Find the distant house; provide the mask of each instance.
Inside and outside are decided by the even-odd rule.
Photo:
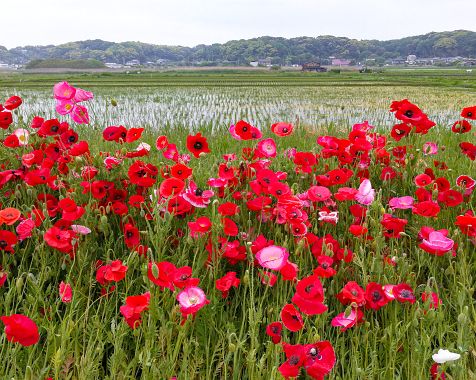
[[[327,69],[321,66],[320,63],[314,62],[310,62],[302,65],[302,71],[313,72],[326,72],[327,70]]]
[[[416,63],[416,59],[417,59],[416,55],[410,54],[412,55],[408,55],[407,58],[406,63],[410,64],[411,65]]]
[[[126,61],[126,65],[131,66],[138,66],[140,65],[140,61],[136,59],[132,60],[131,60],[127,62]]]
[[[252,61],[248,64],[251,64],[249,65],[253,67],[257,67],[259,66],[259,62],[257,61]]]
[[[333,58],[331,62],[332,66],[348,66],[350,65],[352,61],[349,59],[345,59]]]
[[[268,57],[264,59],[259,59],[258,62],[259,65],[262,66],[271,67],[272,65],[272,59],[269,57]]]

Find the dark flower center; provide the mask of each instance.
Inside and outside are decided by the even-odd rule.
[[[324,263],[321,265],[323,269],[327,269],[328,268],[328,264],[326,263]]]
[[[279,332],[279,331],[278,327],[274,326],[271,328],[272,333],[274,334],[278,334]]]
[[[375,302],[377,302],[382,298],[380,292],[376,291],[375,290],[372,294],[372,300]]]
[[[358,292],[356,290],[352,290],[351,293],[354,297],[358,296]]]
[[[197,141],[196,141],[193,146],[196,150],[198,150],[202,149],[203,145],[201,142]]]
[[[195,195],[197,196],[201,196],[203,194],[203,190],[202,190],[198,188],[195,190]]]
[[[473,113],[472,112],[468,112],[467,115],[468,117],[472,117],[473,115]]]
[[[51,129],[51,131],[56,132],[58,131],[59,127],[55,125],[55,127],[54,125]]]
[[[247,132],[248,128],[247,127],[243,127],[242,130],[243,132]]]
[[[72,143],[75,142],[76,139],[74,135],[70,135],[72,136],[69,136],[68,141]]]
[[[412,295],[410,291],[405,289],[400,292],[400,296],[403,298],[412,298]]]
[[[289,364],[293,366],[297,365],[299,362],[299,357],[296,355],[292,355],[294,356],[291,356],[289,360]]]
[[[413,112],[412,110],[408,110],[403,114],[409,118],[411,118],[413,116]]]
[[[306,293],[310,293],[312,290],[314,286],[314,285],[311,284],[309,285],[305,288]]]
[[[5,240],[0,240],[0,248],[4,249],[5,248],[9,245],[8,244]]]
[[[126,234],[127,238],[131,238],[133,235],[134,234],[130,231],[129,230]]]
[[[282,129],[283,134],[284,133],[287,133],[288,131],[288,130],[286,127]]]

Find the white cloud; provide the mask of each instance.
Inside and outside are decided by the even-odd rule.
[[[476,3],[472,0],[350,0],[346,1],[318,0],[159,0],[130,1],[122,0],[109,1],[93,0],[73,1],[69,0],[24,0],[20,2],[9,1],[2,8],[2,22],[0,26],[1,45],[12,47],[23,45],[56,44],[71,41],[98,38],[111,41],[140,41],[161,44],[176,44],[191,46],[201,43],[225,42],[232,39],[250,38],[265,35],[289,37],[304,36],[315,36],[327,34],[362,39],[390,39],[436,31],[463,29],[474,29],[474,15],[476,11]]]

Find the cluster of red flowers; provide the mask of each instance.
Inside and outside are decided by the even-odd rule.
[[[179,304],[183,323],[210,302],[191,266],[178,267],[170,261],[157,262],[152,259],[149,236],[140,230],[158,218],[173,217],[180,226],[169,243],[176,246],[188,234],[191,240],[204,242],[208,255],[205,265],[212,266],[222,260],[234,269],[215,279],[216,291],[226,300],[240,285],[241,262],[254,265],[262,284],[272,287],[279,280],[292,282],[296,291],[279,313],[280,321],[268,324],[266,331],[274,344],[283,340],[283,326],[291,332],[300,331],[306,325],[302,315],[313,316],[327,312],[324,287],[340,270],[354,262],[353,239],[371,240],[378,237],[386,241],[403,237],[409,224],[419,233],[415,239],[422,250],[434,255],[456,254],[458,246],[445,228],[437,230],[422,223],[420,219],[433,221],[443,209],[456,208],[459,214],[454,224],[475,244],[476,238],[476,216],[464,206],[472,199],[476,181],[463,172],[453,185],[443,174],[447,164],[434,161],[434,169],[428,167],[413,178],[416,200],[410,195],[388,199],[378,199],[373,185],[401,178],[416,151],[411,146],[387,144],[387,136],[373,131],[368,122],[354,125],[346,138],[325,135],[317,138],[317,150],[303,151],[288,149],[284,153],[295,173],[271,169],[278,152],[275,138],[263,138],[262,130],[242,120],[229,128],[232,138],[252,143],[238,152],[225,154],[217,165],[217,174],[201,184],[195,177],[191,162],[210,152],[207,138],[200,133],[188,136],[185,145],[189,153],[182,152],[165,136],[158,136],[155,146],[167,163],[159,167],[148,161],[152,148],[142,141],[135,150],[128,146],[142,137],[143,128],[108,127],[102,132],[106,144],[121,144],[120,150],[91,154],[87,140],[79,141],[79,136],[68,123],[35,117],[27,130],[7,136],[2,142],[7,159],[1,163],[0,188],[9,197],[18,185],[38,189],[27,213],[8,206],[0,210],[0,250],[14,255],[19,240],[38,239],[53,250],[61,252],[65,263],[74,258],[87,234],[101,236],[112,221],[117,222],[125,249],[138,254],[147,262],[149,284],[174,293]],[[417,300],[414,289],[403,279],[401,283],[384,285],[370,280],[363,286],[348,280],[335,297],[347,310],[333,318],[331,325],[345,331],[363,320],[364,309],[378,310],[393,300],[413,305]],[[326,340],[310,344],[281,343],[287,359],[278,369],[285,378],[298,376],[302,367],[313,379],[321,379],[331,371],[336,360],[332,344]],[[397,143],[411,133],[426,134],[435,124],[417,106],[405,100],[392,102],[391,110],[401,123],[393,127],[390,135]],[[252,227],[243,224],[243,214],[255,216],[260,223],[279,229],[313,260],[313,268],[298,267],[296,254],[288,250],[289,242],[280,247],[263,232],[256,233]],[[118,257],[105,264],[99,259],[96,263],[96,278],[101,296],[107,297],[128,274],[128,266]],[[37,325],[24,315],[2,316],[8,340],[26,345],[35,344],[39,338]],[[120,311],[129,327],[137,329],[151,304],[151,292],[127,297]],[[20,97],[11,97],[0,108],[0,127],[7,130],[13,123],[11,110],[22,104]],[[454,133],[466,133],[472,128],[468,120],[476,120],[476,106],[464,109],[452,128]],[[331,232],[339,224],[339,212],[342,208],[350,210],[349,239]],[[270,129],[280,139],[293,133],[293,125],[283,122],[272,125]],[[60,282],[59,297],[63,302],[72,302],[75,284]],[[379,203],[380,208],[388,201],[388,207],[371,229],[369,215],[372,205]],[[422,301],[437,309],[441,301],[436,293],[422,293]],[[464,154],[474,161],[476,150],[468,141],[459,144]],[[214,197],[217,204],[218,218],[203,215],[202,210],[210,208]],[[87,214],[98,214],[97,224],[88,227],[81,224]],[[8,272],[0,267],[0,286],[4,286]],[[385,263],[395,266],[397,261],[385,255]],[[293,177],[300,177],[299,184],[293,183]],[[327,232],[321,234],[319,227],[325,227]]]

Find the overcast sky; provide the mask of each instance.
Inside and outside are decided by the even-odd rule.
[[[9,48],[17,46],[55,44],[88,39],[100,39],[117,42],[128,41],[138,41],[159,44],[192,46],[267,35],[287,37],[328,35],[343,36],[359,39],[376,39],[385,40],[437,31],[464,29],[476,31],[476,0],[141,0],[1,0],[0,44]]]

